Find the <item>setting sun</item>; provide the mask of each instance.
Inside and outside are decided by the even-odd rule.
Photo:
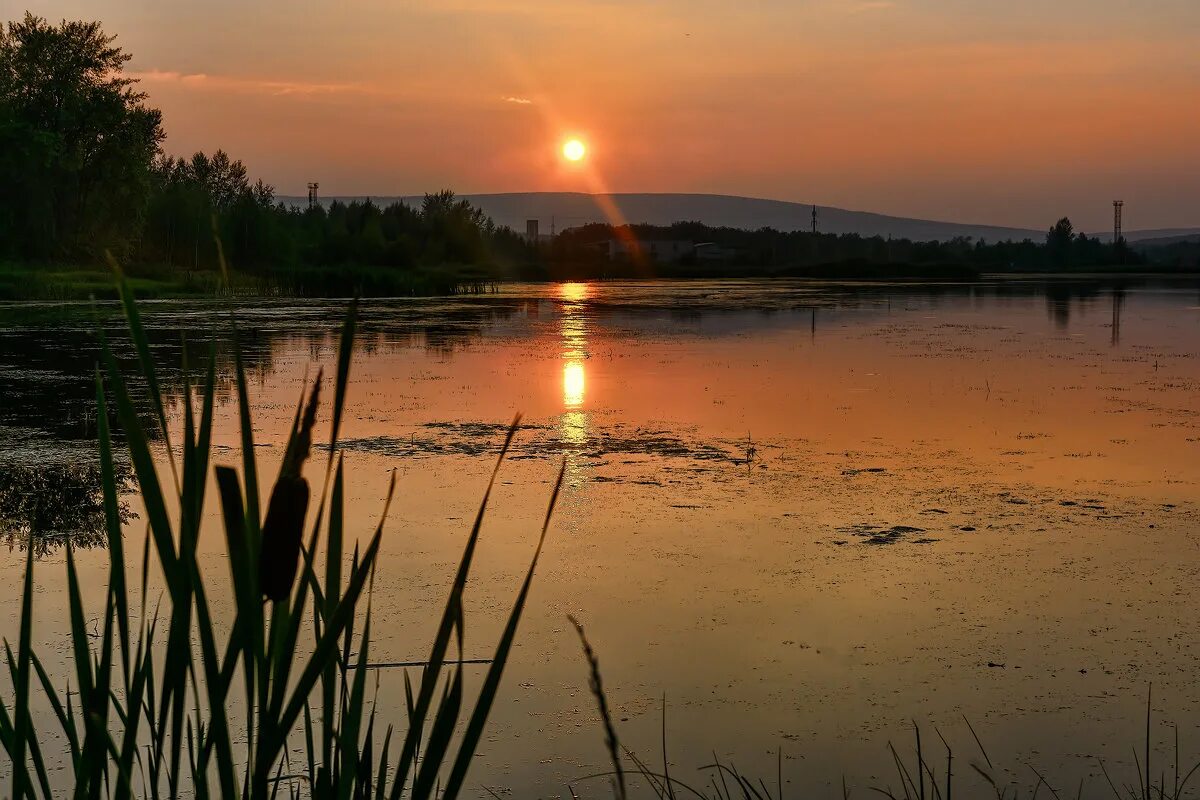
[[[587,151],[583,141],[573,138],[568,140],[563,144],[562,149],[563,157],[569,161],[577,162],[583,159]]]

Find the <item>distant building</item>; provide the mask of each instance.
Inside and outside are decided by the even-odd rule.
[[[606,241],[608,259],[615,261],[631,259],[638,256],[650,261],[665,263],[676,263],[697,253],[696,246],[692,241],[674,240],[630,240],[613,238]]]
[[[738,256],[738,252],[735,248],[724,247],[718,244],[711,242],[704,242],[694,244],[695,257],[698,262],[726,262],[735,260]]]
[[[526,223],[526,240],[531,243],[536,243],[539,239],[539,219],[528,219]]]

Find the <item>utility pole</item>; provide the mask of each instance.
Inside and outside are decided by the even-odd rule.
[[[812,208],[812,232],[814,235],[818,233],[818,209],[815,204]]]

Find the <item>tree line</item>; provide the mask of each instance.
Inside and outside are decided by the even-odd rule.
[[[791,268],[842,267],[849,269],[891,265],[909,267],[952,265],[990,271],[1070,269],[1088,267],[1130,266],[1144,263],[1143,257],[1129,248],[1123,240],[1113,244],[1074,231],[1072,223],[1065,217],[1049,230],[1044,241],[985,241],[960,236],[947,241],[925,241],[854,234],[827,234],[762,228],[755,230],[711,226],[698,222],[682,222],[667,226],[590,224],[562,232],[551,246],[553,262],[583,264],[610,260],[605,244],[612,240],[645,243],[667,241],[699,242],[721,254],[710,260],[731,267],[758,267],[784,272]],[[677,259],[677,271],[701,266],[705,260],[699,248]],[[643,261],[654,261],[642,245]]]
[[[277,202],[274,188],[260,180],[251,182],[245,165],[222,151],[182,158],[165,155],[161,113],[122,71],[130,58],[96,22],[64,21],[57,25],[29,13],[0,30],[0,186],[0,257],[25,261],[97,262],[108,252],[125,263],[142,263],[184,270],[216,269],[222,255],[239,270],[253,274],[306,266],[365,265],[403,269],[446,265],[475,266],[485,275],[505,264],[534,257],[523,239],[448,191],[427,196],[418,208],[398,203],[381,208],[369,200],[299,208]]]

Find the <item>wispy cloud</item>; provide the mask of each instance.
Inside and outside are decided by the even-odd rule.
[[[503,102],[521,105],[533,105],[533,100],[524,97],[514,96],[507,96],[503,98]]]
[[[149,70],[129,73],[131,77],[147,83],[164,84],[174,84],[194,88],[261,93],[280,96],[294,95],[365,94],[378,94],[377,89],[363,84],[279,81],[224,75],[210,75],[203,73],[184,73],[176,71]]]
[[[897,4],[892,0],[861,0],[850,6],[850,11],[856,13],[863,13],[875,11],[883,11],[895,8]]]

